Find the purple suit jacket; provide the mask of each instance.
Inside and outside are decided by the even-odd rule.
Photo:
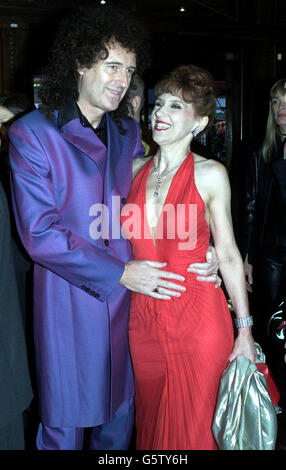
[[[139,125],[130,119],[123,120],[123,124],[129,133],[123,137],[112,119],[107,113],[107,149],[91,128],[82,126],[78,118],[72,120],[59,129],[56,120],[50,123],[40,111],[33,111],[15,122],[10,130],[13,203],[17,227],[23,243],[34,262],[34,332],[41,420],[45,424],[52,427],[95,426],[108,421],[123,401],[133,396],[133,377],[128,345],[129,292],[118,283],[125,265],[132,257],[130,243],[117,233],[95,239],[92,223],[99,220],[94,204],[104,203],[109,212],[109,225],[119,222],[120,210],[128,195],[131,183],[132,157],[144,157]],[[112,212],[113,201],[117,200],[117,208]]]

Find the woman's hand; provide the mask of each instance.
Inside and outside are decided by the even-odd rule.
[[[251,362],[255,363],[257,354],[250,328],[240,328],[238,331],[238,335],[235,340],[233,349],[229,359],[230,363],[240,355],[247,357]]]
[[[215,248],[213,246],[209,246],[206,255],[206,263],[196,263],[189,265],[187,271],[192,272],[198,274],[197,279],[201,281],[207,282],[211,282],[215,283],[215,287],[219,287],[221,284],[221,278],[217,274],[219,266],[219,262]]]

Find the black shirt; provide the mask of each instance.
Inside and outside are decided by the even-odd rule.
[[[67,101],[59,111],[58,118],[58,125],[61,129],[61,127],[69,122],[74,119],[79,118],[81,123],[83,127],[90,127],[104,144],[107,148],[107,135],[106,118],[105,113],[100,123],[97,128],[93,128],[88,120],[82,113],[79,107],[76,102],[72,99],[71,99]]]

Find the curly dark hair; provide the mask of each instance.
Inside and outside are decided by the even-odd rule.
[[[149,62],[147,31],[142,22],[130,14],[119,9],[105,6],[98,8],[87,7],[79,9],[61,22],[60,26],[50,53],[48,63],[43,72],[43,80],[39,94],[42,104],[41,109],[49,118],[52,114],[52,110],[60,108],[68,98],[78,99],[78,66],[89,68],[99,59],[104,59],[109,55],[106,46],[112,42],[116,42],[129,51],[135,52],[136,56],[137,67],[141,72]]]
[[[209,120],[204,132],[212,123],[214,119],[216,110],[216,94],[211,74],[206,69],[191,64],[189,65],[181,65],[177,67],[161,79],[155,86],[154,90],[156,97],[163,93],[169,93],[177,96],[181,96],[184,101],[188,103],[192,103],[195,111],[198,116],[203,117],[208,116]]]

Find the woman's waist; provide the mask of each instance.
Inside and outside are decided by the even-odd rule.
[[[198,274],[188,270],[191,265],[201,264],[206,263],[205,253],[203,257],[189,257],[185,256],[181,258],[178,257],[177,260],[171,259],[167,256],[160,256],[156,253],[147,253],[143,251],[139,256],[135,251],[134,256],[134,260],[145,260],[154,261],[162,263],[166,263],[166,266],[159,269],[166,271],[172,272],[176,274],[179,274],[183,276],[189,275],[198,276]]]
[[[190,309],[195,309],[199,315],[205,310],[212,311],[219,305],[219,311],[223,308],[227,309],[227,305],[225,295],[220,287],[215,287],[215,282],[202,281],[197,279],[198,275],[194,273],[188,273],[185,277],[185,281],[180,282],[175,280],[168,279],[168,280],[185,287],[185,291],[181,291],[179,297],[171,295],[169,300],[163,300],[137,293],[132,292],[131,297],[131,309],[133,313],[139,314],[140,310],[145,316],[146,308],[150,315],[156,315],[162,311],[163,314],[165,310],[173,316],[177,314],[181,315],[180,312],[184,312]]]

